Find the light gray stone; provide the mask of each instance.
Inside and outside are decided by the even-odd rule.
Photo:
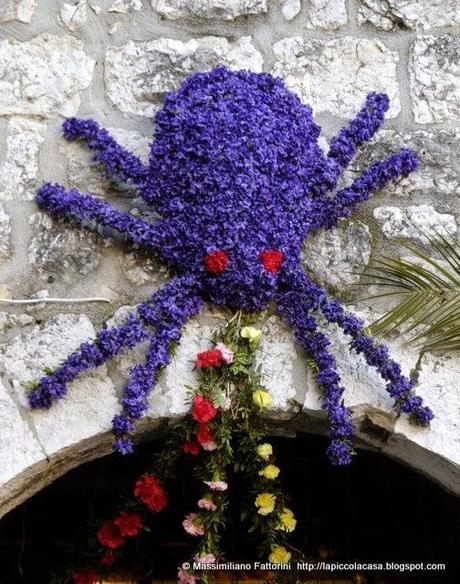
[[[21,414],[13,399],[0,380],[0,434],[2,442],[2,448],[0,448],[0,487],[8,481],[35,463],[43,459],[45,454],[35,437],[31,429]]]
[[[397,207],[378,207],[374,209],[374,216],[386,237],[396,237],[417,239],[421,241],[427,241],[423,234],[432,231],[437,231],[441,233],[448,233],[456,237],[457,231],[457,225],[455,217],[450,214],[444,214],[437,212],[432,205],[412,205],[405,209]]]
[[[438,27],[451,26],[460,23],[460,5],[457,0],[360,0],[358,14],[358,24],[370,23],[380,29],[388,31],[400,28],[420,29],[426,30]]]
[[[29,315],[25,314],[21,314],[17,315],[12,313],[0,312],[0,332],[3,333],[8,331],[16,327],[28,325],[34,322],[34,318]]]
[[[45,125],[41,122],[22,118],[14,118],[9,121],[5,160],[0,163],[0,200],[33,200],[39,183],[38,166],[39,149],[44,140]]]
[[[8,22],[16,20],[23,23],[30,23],[39,0],[2,0],[0,7],[0,23]]]
[[[284,0],[282,3],[282,14],[286,20],[292,20],[300,13],[301,9],[301,4],[300,0]]]
[[[267,0],[151,0],[153,9],[163,17],[170,19],[191,18],[201,18],[231,20],[244,15],[259,14],[267,12]]]
[[[439,36],[429,35],[416,37],[411,49],[410,68],[410,74],[411,90],[415,120],[418,123],[435,123],[460,120],[460,37],[453,35],[444,34]]]
[[[331,30],[336,30],[347,23],[347,14],[345,0],[310,0],[309,5],[309,19],[308,28]]]
[[[107,367],[103,366],[82,375],[68,386],[68,395],[54,405],[52,410],[33,410],[29,415],[41,444],[47,454],[51,455],[69,446],[91,437],[110,428],[110,422],[117,405],[114,387],[107,375]],[[14,337],[6,344],[0,346],[0,365],[12,382],[17,400],[23,407],[28,408],[24,384],[42,377],[44,367],[55,367],[60,363],[83,342],[93,339],[95,335],[94,327],[86,315],[60,314],[52,318],[41,327],[37,326],[27,333]]]
[[[0,42],[0,116],[25,115],[53,116],[57,114],[75,115],[80,103],[79,93],[88,87],[91,82],[95,61],[84,51],[82,42],[66,36],[60,37],[43,33],[30,41],[20,42],[13,40],[4,40]]]
[[[170,39],[161,39],[144,42],[131,41],[120,47],[108,47],[106,54],[106,82],[108,95],[113,104],[126,113],[148,116],[152,116],[158,107],[158,97],[175,88],[188,75],[195,71],[208,70],[222,63],[232,68],[260,71],[263,63],[262,56],[253,43],[251,37],[242,37],[233,42],[221,37],[203,37],[186,42]]]
[[[372,40],[347,36],[331,40],[303,39],[299,37],[284,38],[273,45],[274,63],[272,74],[282,77],[289,88],[295,91],[305,103],[309,103],[313,108],[315,114],[326,112],[347,118],[356,113],[362,105],[369,91],[384,91],[390,96],[391,104],[388,117],[394,117],[400,112],[399,90],[397,75],[398,54],[387,47],[378,39]]]
[[[264,387],[269,391],[272,398],[272,408],[278,412],[278,416],[282,416],[280,410],[290,410],[289,401],[296,397],[296,390],[293,383],[293,375],[297,353],[291,332],[279,318],[272,316],[263,322],[261,340],[255,355],[255,364],[260,370]]]
[[[30,222],[35,233],[28,248],[28,260],[44,280],[50,276],[69,282],[82,275],[86,275],[94,270],[97,266],[101,258],[100,246],[95,235],[85,230],[57,221],[53,221],[49,216],[41,213],[31,215]]]
[[[157,285],[164,282],[168,273],[168,267],[156,258],[146,257],[136,253],[126,253],[121,256],[121,266],[124,273],[130,284],[137,286],[142,286],[146,284],[153,284]]]
[[[319,231],[307,240],[303,250],[303,257],[304,265],[312,270],[316,281],[322,285],[338,287],[355,283],[359,281],[360,277],[359,273],[367,266],[371,253],[371,238],[369,230],[365,224],[358,222],[352,222],[347,225],[331,231]]]
[[[37,325],[25,334],[19,334],[0,346],[0,365],[10,380],[16,388],[43,375],[43,367],[54,367],[83,342],[94,338],[95,332],[93,325],[86,315],[66,314],[60,314],[50,319],[43,327]],[[24,392],[21,398],[22,405],[27,406]]]
[[[3,261],[9,257],[11,253],[10,245],[11,227],[10,219],[11,219],[10,215],[5,212],[3,207],[4,206],[0,205],[0,262]]]
[[[142,8],[142,0],[116,0],[109,8],[108,12],[114,12],[122,14],[127,14],[127,13],[140,11]]]
[[[67,2],[62,5],[59,15],[61,21],[65,27],[73,32],[77,30],[86,23],[88,16],[88,5],[87,0],[78,0],[77,2],[69,3]]]

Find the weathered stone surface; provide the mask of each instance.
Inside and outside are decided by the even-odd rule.
[[[157,99],[164,93],[175,88],[183,78],[195,71],[211,69],[219,64],[225,64],[230,67],[238,69],[242,68],[260,71],[263,63],[262,56],[253,43],[251,37],[242,37],[233,42],[221,37],[204,37],[186,42],[170,39],[162,39],[136,43],[132,41],[121,47],[108,47],[106,54],[106,80],[108,97],[123,112],[147,116],[151,116],[158,107]]]
[[[145,257],[136,253],[124,253],[121,257],[121,266],[124,273],[130,283],[136,286],[141,286],[150,283],[157,283],[165,281],[168,271],[167,267],[158,260],[150,257]]]
[[[293,383],[293,376],[295,365],[296,349],[291,331],[287,327],[279,318],[272,316],[264,321],[262,328],[263,333],[260,344],[257,350],[255,359],[256,367],[259,367],[265,387],[270,393],[273,399],[272,406],[281,416],[280,410],[290,410],[289,402],[296,397],[296,389]]]
[[[125,14],[136,11],[140,11],[142,8],[142,0],[116,0],[109,8],[108,12],[114,12],[122,14]]]
[[[458,36],[445,34],[439,36],[429,35],[417,37],[412,45],[410,63],[410,79],[415,121],[419,123],[430,123],[460,120],[460,40]]]
[[[426,239],[423,234],[435,230],[441,233],[446,232],[456,236],[457,230],[457,225],[455,217],[449,214],[438,213],[432,205],[423,205],[417,206],[413,205],[404,209],[397,207],[378,207],[374,209],[374,216],[386,237],[396,237],[417,239],[424,242]]]
[[[2,446],[0,449],[0,485],[4,484],[28,467],[43,459],[45,454],[40,445],[34,436],[31,429],[21,414],[13,399],[0,380],[0,431]]]
[[[23,23],[30,23],[37,5],[38,0],[2,0],[0,8],[0,23],[16,20]]]
[[[345,4],[345,0],[310,0],[309,5],[309,18],[308,27],[316,29],[335,30],[339,28],[347,23],[347,13]]]
[[[457,154],[460,142],[460,130],[455,128],[429,131],[421,130],[410,132],[387,130],[380,130],[373,140],[363,146],[345,176],[345,182],[349,182],[372,163],[385,158],[395,153],[402,147],[409,147],[416,153],[420,160],[420,164],[416,171],[395,183],[391,183],[382,190],[379,196],[421,197],[428,201],[436,201],[440,199],[447,204],[453,204],[455,200],[455,194],[460,188],[460,164]]]
[[[282,14],[286,20],[291,20],[295,18],[300,12],[301,8],[301,4],[300,0],[284,0],[282,3]]]
[[[5,212],[3,207],[4,206],[0,205],[0,262],[3,261],[9,257],[11,252],[10,247],[10,238],[11,232],[10,215]]]
[[[87,0],[78,0],[77,2],[69,3],[64,3],[59,13],[60,19],[64,26],[73,32],[77,30],[86,23],[88,16],[88,7]]]
[[[9,330],[18,326],[25,326],[30,324],[34,322],[34,318],[32,316],[25,314],[17,314],[4,312],[0,312],[0,332],[3,333]]]
[[[71,281],[80,275],[86,275],[95,269],[99,262],[101,255],[96,235],[80,228],[74,228],[66,224],[54,221],[47,215],[40,213],[31,215],[30,222],[35,232],[28,249],[28,260],[43,278],[51,277],[57,277],[65,281]]]
[[[94,338],[95,332],[93,325],[86,315],[66,314],[60,314],[49,320],[43,328],[36,326],[25,334],[19,334],[5,344],[0,346],[0,365],[16,387],[34,379],[42,374],[44,366],[54,367],[69,353],[86,340]],[[27,405],[23,395],[22,404]]]
[[[273,45],[275,61],[272,73],[284,79],[288,87],[298,93],[303,102],[311,104],[315,113],[328,112],[339,116],[348,118],[360,109],[369,91],[385,91],[392,100],[388,116],[393,117],[400,112],[399,92],[396,69],[398,61],[397,53],[389,49],[379,40],[358,39],[349,36],[326,41],[313,39],[303,40],[299,37],[284,38]]]
[[[29,411],[29,415],[41,444],[48,455],[52,454],[62,449],[110,428],[110,421],[117,406],[117,401],[112,382],[107,376],[107,367],[103,366],[80,377],[68,386],[68,395],[53,406],[52,415],[46,410]],[[0,346],[0,365],[8,376],[14,387],[16,399],[28,409],[24,387],[26,382],[39,378],[43,373],[43,367],[55,367],[83,342],[93,339],[96,331],[86,315],[60,314],[51,319],[42,327],[37,326],[27,333],[10,339],[8,343]]]
[[[425,30],[445,26],[452,26],[460,23],[460,5],[457,0],[425,0],[421,2],[417,0],[360,0],[358,15],[358,24],[370,23],[380,29],[388,31],[400,28],[421,29]]]
[[[322,285],[339,287],[357,282],[360,278],[359,274],[369,262],[371,251],[371,238],[369,230],[365,224],[358,222],[352,222],[347,225],[331,231],[319,231],[307,240],[303,250],[303,257],[304,265],[313,271],[316,281]]]
[[[195,17],[199,18],[232,20],[239,16],[264,13],[267,12],[267,0],[151,0],[153,9],[163,17],[170,19],[191,18]]]
[[[61,37],[45,34],[26,42],[7,40],[0,41],[0,116],[27,115],[53,116],[57,114],[72,115],[76,113],[80,102],[79,93],[88,87],[91,81],[95,61],[84,50],[81,42],[69,37]]]
[[[6,143],[6,159],[0,163],[0,200],[32,200],[39,182],[38,171],[38,163],[39,149],[44,140],[45,127],[43,123],[22,118],[11,119],[8,125],[8,135]]]

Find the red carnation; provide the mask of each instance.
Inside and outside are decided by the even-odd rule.
[[[269,272],[277,272],[280,268],[283,258],[283,252],[278,250],[270,249],[272,250],[267,250],[260,253],[260,257],[265,269]]]
[[[198,424],[197,440],[200,445],[206,444],[212,441],[213,440],[213,436],[207,424],[203,423]]]
[[[106,547],[111,549],[115,549],[124,544],[125,542],[124,538],[118,525],[113,521],[106,521],[102,523],[102,524],[97,533],[97,537],[100,544]]]
[[[71,573],[72,575],[74,584],[95,584],[98,579],[98,574],[95,570],[91,569],[86,569]]]
[[[185,442],[182,446],[182,451],[185,453],[189,453],[193,455],[198,455],[200,451],[200,446],[197,442],[189,441],[190,442]]]
[[[143,521],[141,516],[137,513],[123,512],[115,519],[114,523],[119,527],[120,531],[123,536],[129,537],[137,535],[143,526]]]
[[[100,564],[105,567],[109,567],[114,563],[115,559],[115,555],[111,553],[106,553],[101,556],[100,560]]]
[[[135,484],[134,495],[144,502],[144,504],[148,507],[150,511],[157,512],[161,511],[167,505],[167,498],[163,489],[157,479],[151,475],[147,474],[139,478]]]
[[[202,423],[208,422],[214,418],[217,413],[217,410],[213,404],[206,398],[200,395],[195,395],[194,398],[192,410],[192,414],[194,419],[199,422]]]
[[[221,250],[216,250],[216,251],[209,253],[204,257],[204,261],[206,269],[211,273],[216,274],[223,272],[226,268],[228,264],[228,257],[225,251]]]
[[[223,361],[222,358],[222,354],[219,350],[215,349],[214,350],[210,350],[202,352],[197,355],[196,364],[197,367],[200,368],[221,367]]]

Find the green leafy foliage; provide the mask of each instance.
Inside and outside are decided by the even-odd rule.
[[[432,247],[443,260],[437,260],[409,243],[404,246],[415,258],[414,260],[386,257],[374,261],[372,266],[365,273],[364,283],[386,288],[386,290],[371,298],[394,297],[399,299],[398,305],[370,326],[371,334],[382,335],[395,331],[408,335],[410,343],[420,346],[425,350],[435,350],[451,351],[460,349],[460,245],[452,236],[436,233],[425,236]]]

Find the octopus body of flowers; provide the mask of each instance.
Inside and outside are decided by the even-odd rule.
[[[321,229],[332,229],[375,191],[418,168],[417,155],[405,148],[382,161],[373,164],[349,185],[337,190],[338,181],[359,147],[371,138],[382,124],[390,102],[385,94],[370,93],[358,115],[331,140],[327,155],[318,144],[320,129],[312,117],[312,109],[270,74],[228,70],[221,66],[210,72],[195,74],[186,79],[178,90],[170,93],[155,118],[155,133],[147,166],[120,145],[93,120],[67,119],[63,126],[65,139],[83,139],[94,152],[94,158],[114,177],[137,189],[143,200],[161,216],[155,224],[114,208],[107,202],[54,183],[42,185],[36,199],[39,206],[53,217],[61,217],[111,237],[116,230],[132,244],[160,257],[179,275],[140,305],[122,326],[101,330],[94,342],[86,343],[34,385],[28,399],[33,408],[47,408],[66,394],[68,384],[85,370],[101,365],[122,351],[146,339],[151,340],[145,363],[133,367],[122,400],[122,413],[114,417],[115,449],[124,454],[133,451],[131,436],[136,422],[148,409],[148,397],[155,384],[159,370],[170,362],[169,345],[179,342],[182,326],[208,302],[253,313],[263,310],[271,301],[292,330],[296,339],[316,363],[316,378],[323,391],[323,406],[329,418],[331,442],[328,451],[333,464],[349,464],[351,457],[351,439],[354,429],[350,411],[343,402],[344,389],[326,335],[321,331],[316,316],[318,312],[350,337],[352,348],[380,373],[399,413],[406,413],[418,424],[427,425],[434,415],[414,393],[415,380],[403,375],[400,366],[390,358],[388,349],[367,335],[363,323],[330,297],[301,268],[301,247],[308,234]],[[226,356],[218,351],[204,357],[203,366],[225,362]],[[198,443],[214,447],[204,421]],[[261,393],[253,397],[262,408],[268,397]],[[247,330],[249,341],[258,342]]]

